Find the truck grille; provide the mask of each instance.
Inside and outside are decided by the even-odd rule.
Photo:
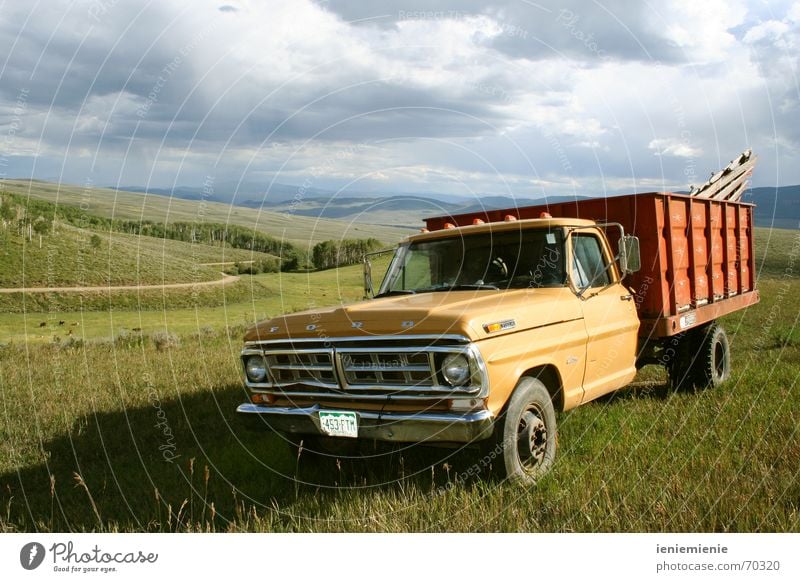
[[[337,354],[340,359],[347,388],[356,389],[360,387],[366,388],[377,385],[400,386],[432,386],[436,384],[435,371],[430,352],[369,351],[345,351]]]
[[[482,388],[478,384],[455,387],[446,384],[437,371],[444,354],[464,351],[464,342],[444,344],[437,337],[417,346],[396,338],[368,348],[364,342],[334,341],[323,346],[322,342],[265,342],[246,348],[243,354],[262,353],[267,361],[268,379],[265,384],[251,384],[252,389],[268,391],[281,396],[329,396],[352,399],[371,398],[442,398],[452,395],[474,395]]]
[[[302,383],[317,386],[328,386],[335,387],[337,383],[333,366],[332,351],[300,351],[288,352],[265,352],[267,367],[275,385],[284,385]]]

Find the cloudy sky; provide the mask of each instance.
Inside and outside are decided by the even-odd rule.
[[[752,184],[763,186],[800,184],[800,91],[797,86],[800,51],[800,2],[723,0],[638,2],[618,0],[549,2],[499,1],[380,0],[151,1],[38,2],[18,0],[0,3],[0,177],[33,177],[79,184],[157,186],[252,183],[377,192],[486,193],[532,196],[680,189],[701,181],[749,146],[761,157]]]

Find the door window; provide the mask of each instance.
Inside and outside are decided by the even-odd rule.
[[[609,267],[605,259],[599,239],[595,235],[583,234],[574,234],[572,237],[573,249],[572,272],[573,281],[577,289],[604,287],[611,282]]]

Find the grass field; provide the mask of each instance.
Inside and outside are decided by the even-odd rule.
[[[205,264],[223,262],[254,260],[271,256],[237,249],[226,249],[184,242],[114,233],[101,233],[63,225],[40,238],[35,234],[32,241],[7,229],[0,232],[2,247],[0,251],[0,288],[144,285],[218,280],[223,266]],[[98,236],[97,247],[91,244],[92,235]]]
[[[222,334],[229,326],[238,327],[269,316],[298,311],[312,307],[355,301],[363,297],[362,270],[361,265],[310,273],[277,273],[243,276],[240,282],[220,288],[199,289],[194,296],[178,290],[117,293],[92,298],[87,294],[77,294],[80,301],[91,302],[92,309],[75,309],[76,297],[60,293],[59,298],[66,302],[63,309],[52,309],[58,299],[54,296],[42,297],[32,294],[25,296],[28,303],[40,299],[39,309],[0,314],[0,342],[27,343],[52,342],[54,337],[63,340],[71,328],[73,337],[85,340],[108,340],[137,328],[144,334],[166,331],[179,334],[208,333],[209,329]],[[387,264],[376,262],[376,273]],[[65,327],[57,325],[59,321],[66,321]],[[20,308],[18,303],[8,306]],[[4,298],[0,294],[0,307]],[[77,321],[79,325],[69,327]]]
[[[276,238],[286,240],[306,249],[323,240],[339,240],[345,238],[374,238],[389,243],[393,243],[410,234],[413,230],[326,219],[314,219],[301,216],[269,211],[268,206],[261,210],[213,202],[207,202],[202,206],[196,201],[100,188],[87,188],[39,181],[17,180],[1,180],[0,187],[7,192],[66,205],[80,206],[89,214],[120,219],[178,222],[183,221],[198,221],[240,225],[264,232]]]
[[[244,320],[360,296],[360,270],[356,267],[318,273],[261,275],[242,282],[264,289],[257,299],[228,302],[224,308],[138,312],[138,317],[154,318],[143,339],[119,332],[118,324],[134,328],[136,310],[91,314],[82,329],[108,340],[91,342],[31,342],[21,336],[0,348],[3,422],[0,434],[0,529],[7,531],[55,530],[138,531],[800,531],[800,332],[798,328],[800,237],[796,231],[757,231],[762,303],[724,318],[733,352],[733,376],[721,389],[693,394],[668,392],[661,369],[644,368],[635,386],[559,416],[559,454],[553,471],[534,487],[521,487],[492,480],[474,451],[409,448],[381,449],[365,460],[325,459],[312,463],[293,458],[279,436],[242,427],[233,410],[245,398],[238,361]],[[12,333],[23,315],[3,314],[0,333]],[[179,340],[158,344],[151,331],[179,331]]]

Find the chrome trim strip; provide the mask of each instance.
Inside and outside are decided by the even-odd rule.
[[[468,337],[458,334],[443,334],[439,335],[423,334],[396,334],[398,335],[366,336],[341,336],[322,339],[317,337],[311,338],[290,338],[249,341],[245,343],[245,349],[266,345],[278,343],[282,343],[317,342],[332,345],[337,342],[364,341],[372,341],[376,342],[389,341],[401,341],[408,340],[412,341],[428,339],[439,340],[449,340],[456,341],[467,344],[471,341]]]
[[[277,365],[270,366],[271,369],[280,370],[304,370],[327,371],[333,373],[333,365],[308,364],[310,365],[294,364],[279,364]]]
[[[359,437],[386,441],[411,442],[428,441],[451,442],[467,442],[488,438],[492,433],[494,418],[489,410],[481,409],[476,411],[463,413],[425,412],[413,413],[361,411],[354,411],[358,417],[358,425]],[[299,408],[262,406],[244,402],[237,409],[237,413],[252,419],[261,418],[271,429],[297,434],[322,434],[319,421],[319,411],[325,409],[317,405]]]

